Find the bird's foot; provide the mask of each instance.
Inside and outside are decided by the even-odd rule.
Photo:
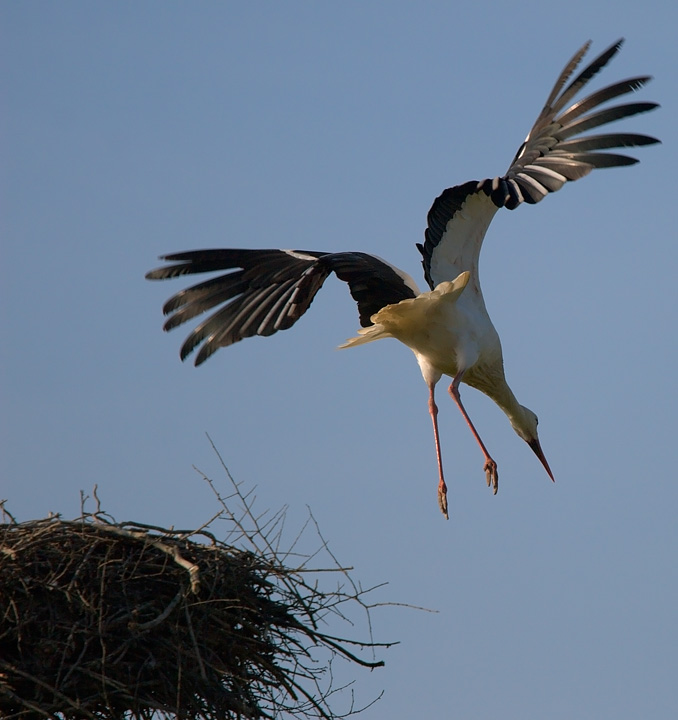
[[[498,471],[496,462],[492,459],[488,458],[484,466],[484,470],[486,475],[487,486],[490,487],[491,486],[493,490],[493,494],[497,495],[498,487]]]
[[[445,483],[441,480],[438,487],[438,501],[440,509],[446,519],[449,519],[448,511],[447,492],[447,487]]]

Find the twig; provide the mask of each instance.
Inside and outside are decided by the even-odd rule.
[[[184,596],[183,588],[180,588],[176,595],[161,613],[152,620],[144,623],[138,623],[130,622],[129,626],[131,629],[135,629],[141,631],[146,631],[161,624],[171,613]]]

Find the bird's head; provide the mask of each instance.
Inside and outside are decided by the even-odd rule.
[[[510,418],[511,424],[516,432],[530,447],[541,462],[550,478],[554,481],[554,477],[547,461],[541,447],[537,431],[538,419],[536,414],[528,408],[524,406],[520,406],[520,411]]]

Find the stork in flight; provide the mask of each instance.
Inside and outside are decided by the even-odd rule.
[[[332,272],[348,284],[351,295],[357,303],[362,329],[341,347],[346,348],[388,337],[397,338],[414,352],[429,391],[428,405],[433,427],[439,475],[438,500],[443,516],[448,517],[447,487],[444,479],[434,389],[443,374],[453,378],[448,390],[482,450],[487,483],[497,493],[498,469],[463,405],[458,388],[462,382],[485,393],[503,410],[517,434],[528,443],[553,481],[553,475],[539,443],[536,414],[519,403],[505,380],[500,340],[485,307],[479,281],[478,262],[481,245],[490,222],[500,207],[512,210],[524,202],[533,205],[568,182],[580,179],[594,169],[635,164],[638,160],[606,150],[658,143],[657,139],[642,134],[616,133],[586,135],[582,133],[658,107],[654,102],[633,102],[600,109],[601,105],[643,87],[651,77],[638,76],[615,83],[574,102],[575,95],[620,51],[621,38],[567,83],[587,51],[590,43],[578,50],[562,72],[535,123],[503,176],[465,183],[442,191],[428,213],[424,244],[417,244],[429,290],[422,293],[408,274],[376,256],[362,252],[327,252],[269,249],[207,249],[170,254],[160,258],[172,264],[150,271],[145,277],[155,280],[202,273],[228,271],[177,293],[162,308],[169,317],[163,328],[168,331],[207,311],[214,311],[190,333],[179,352],[182,360],[199,347],[194,365],[198,366],[218,349],[255,335],[267,336],[290,327],[305,313],[324,281]]]

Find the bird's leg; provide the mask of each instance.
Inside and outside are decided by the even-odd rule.
[[[429,412],[432,419],[438,466],[439,471],[438,502],[445,519],[449,519],[447,497],[447,487],[444,479],[437,418],[438,413],[438,409],[434,399],[434,384],[429,384]]]
[[[462,403],[459,391],[459,384],[461,380],[461,374],[458,374],[453,380],[449,388],[449,392],[459,409],[472,432],[484,455],[485,459],[484,469],[488,487],[492,486],[493,492],[495,495],[498,490],[498,472],[496,462],[492,459]]]

